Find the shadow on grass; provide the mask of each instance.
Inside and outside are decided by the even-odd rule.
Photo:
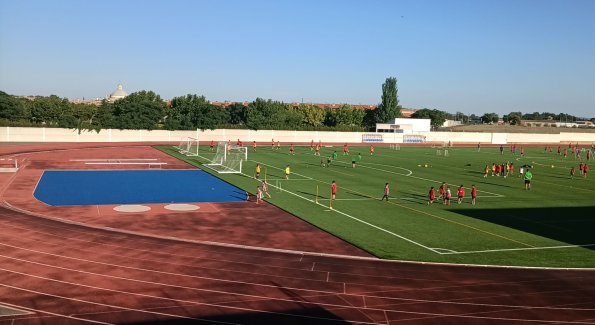
[[[580,245],[595,244],[595,217],[593,213],[595,206],[589,206],[587,207],[559,207],[537,208],[490,209],[463,209],[451,210],[453,212],[473,218],[540,236],[575,245]],[[589,249],[595,249],[595,246],[590,246]]]

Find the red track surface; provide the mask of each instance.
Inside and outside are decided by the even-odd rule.
[[[381,261],[269,205],[256,206],[252,203],[202,204],[199,212],[171,212],[154,205],[149,213],[118,214],[109,207],[49,207],[33,199],[32,192],[43,169],[89,168],[73,159],[107,158],[157,158],[171,168],[190,168],[184,164],[147,146],[111,147],[90,149],[80,145],[48,145],[2,146],[0,154],[21,153],[17,158],[26,162],[17,174],[0,174],[0,293],[0,304],[27,310],[31,314],[16,316],[0,316],[0,324],[165,324],[224,323],[259,324],[372,323],[389,324],[493,324],[508,323],[543,324],[595,324],[595,271],[522,269],[434,265]]]

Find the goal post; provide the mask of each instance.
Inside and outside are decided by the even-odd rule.
[[[199,154],[198,149],[199,151],[199,141],[197,138],[189,137],[182,137],[180,141],[180,144],[175,148],[178,148],[179,152],[187,156],[198,156]]]
[[[248,151],[247,147],[230,144],[226,142],[219,142],[217,148],[215,155],[211,161],[211,162],[203,165],[219,173],[242,173],[242,163],[248,159]]]

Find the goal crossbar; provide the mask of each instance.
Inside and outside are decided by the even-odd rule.
[[[230,144],[226,142],[219,142],[216,153],[211,162],[202,165],[219,173],[242,173],[242,169],[243,161],[247,160],[248,156],[247,157],[248,151],[246,147]]]

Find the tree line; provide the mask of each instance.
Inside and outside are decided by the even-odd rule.
[[[384,123],[401,116],[401,108],[398,98],[397,78],[389,77],[382,86],[381,103],[374,109],[361,109],[345,104],[337,108],[326,108],[308,104],[294,105],[277,101],[258,98],[248,104],[234,103],[226,107],[215,106],[203,96],[192,94],[176,97],[167,102],[154,92],[145,90],[133,93],[112,103],[105,100],[98,106],[71,102],[66,99],[54,95],[25,98],[14,96],[0,91],[0,126],[40,126],[76,129],[79,133],[84,130],[121,129],[147,129],[185,130],[229,128],[285,130],[368,131],[374,131],[377,123]],[[459,120],[464,124],[471,123],[497,123],[500,117],[495,113],[486,113],[480,117],[473,114],[469,115],[459,112],[452,114],[440,110],[424,108],[416,111],[411,117],[416,118],[429,118],[434,129],[440,128],[446,119]],[[503,116],[504,121],[511,124],[520,124],[520,119],[547,119],[567,121],[578,119],[573,116],[565,114],[541,113],[523,114],[518,111]]]
[[[256,130],[268,129],[277,130],[316,130],[361,131],[374,130],[375,124],[400,115],[397,92],[396,78],[387,78],[382,87],[382,101],[377,108],[364,110],[345,104],[337,108],[325,108],[314,105],[302,104],[297,106],[269,99],[258,98],[248,104],[234,103],[227,107],[215,106],[203,96],[192,94],[176,97],[167,103],[154,91],[138,91],[112,103],[105,100],[98,106],[85,104],[71,103],[66,99],[55,96],[38,96],[31,99],[13,96],[0,91],[0,125],[11,126],[40,126],[70,128],[79,130],[94,130],[98,132],[102,129],[156,129],[179,130],[230,128],[244,128]]]

